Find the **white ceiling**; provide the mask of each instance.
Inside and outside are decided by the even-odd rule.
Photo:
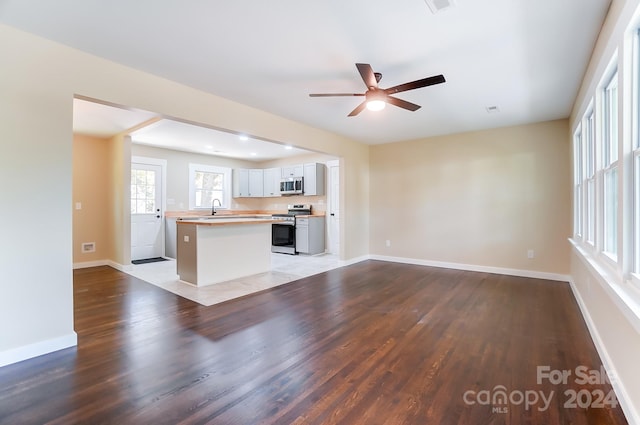
[[[454,8],[433,15],[423,0],[281,0],[272,3],[262,0],[207,1],[109,0],[1,0],[0,9],[1,22],[111,60],[304,123],[371,144],[375,144],[568,117],[610,0],[457,0]],[[346,116],[363,99],[359,97],[309,98],[311,92],[362,92],[366,89],[356,69],[355,62],[369,63],[384,76],[379,85],[384,88],[438,74],[444,74],[447,83],[398,94],[400,98],[423,106],[414,113],[390,105],[380,112],[365,111],[356,117]],[[498,106],[498,113],[488,113],[486,107]]]
[[[74,99],[74,108],[73,129],[75,133],[87,134],[100,137],[107,137],[122,133],[130,134],[133,143],[197,153],[252,161],[256,162],[298,156],[310,152],[291,146],[247,137],[243,135],[164,118],[156,114],[145,111],[123,108],[89,101],[82,99]]]

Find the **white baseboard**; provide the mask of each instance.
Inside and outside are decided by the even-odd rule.
[[[640,425],[640,414],[631,400],[625,386],[622,381],[623,379],[618,373],[606,347],[602,340],[593,320],[572,278],[569,282],[573,293],[579,307],[597,351],[603,363],[603,365],[608,375],[617,398],[629,424]]]
[[[77,334],[74,332],[64,336],[35,343],[0,352],[0,367],[19,362],[25,360],[54,352],[63,349],[75,346],[77,345]]]
[[[73,265],[73,269],[78,269],[94,267],[103,266],[109,266],[124,272],[133,270],[133,265],[123,265],[110,260],[103,259],[105,260],[99,260],[86,262],[74,263]]]
[[[354,264],[371,259],[370,255],[365,255],[363,256],[355,257],[350,259],[341,261],[341,266],[348,266]]]
[[[129,264],[130,265],[125,265],[118,263],[115,262],[111,260],[108,260],[106,265],[108,265],[113,268],[120,271],[125,272],[132,271],[133,269],[133,265]]]
[[[515,276],[567,282],[569,281],[569,275],[560,274],[537,271],[515,269],[457,263],[435,261],[409,258],[374,255],[369,255],[370,259],[377,260],[410,264],[452,269],[490,273]]]
[[[73,269],[78,269],[94,267],[108,265],[108,260],[97,260],[95,261],[81,262],[77,263],[73,263]]]

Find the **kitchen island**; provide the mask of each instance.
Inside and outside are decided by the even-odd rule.
[[[176,221],[177,229],[177,270],[180,280],[199,286],[204,286],[269,271],[271,267],[271,225],[274,221],[269,216],[263,217],[231,217],[217,216],[204,218],[184,219]]]

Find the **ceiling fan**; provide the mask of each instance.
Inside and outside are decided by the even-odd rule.
[[[374,72],[370,64],[356,63],[356,66],[367,88],[366,93],[313,93],[308,95],[312,97],[358,96],[364,96],[365,100],[352,111],[348,116],[356,116],[366,108],[374,111],[383,109],[387,103],[412,111],[418,110],[421,106],[392,96],[391,95],[401,92],[443,83],[446,81],[443,75],[438,75],[398,85],[385,89],[378,87],[378,84],[382,77],[381,73]]]

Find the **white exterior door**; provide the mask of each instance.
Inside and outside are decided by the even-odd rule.
[[[162,167],[158,165],[132,162],[131,175],[131,261],[136,260],[159,257],[163,256],[163,221],[162,182]]]
[[[340,195],[340,177],[339,160],[327,162],[328,172],[328,197],[327,226],[328,249],[331,254],[340,255]]]

